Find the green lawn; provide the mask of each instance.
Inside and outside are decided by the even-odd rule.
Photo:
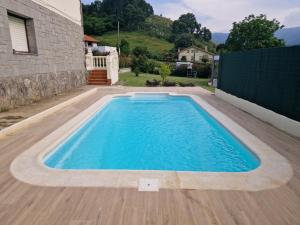
[[[160,53],[165,52],[171,50],[174,46],[175,45],[165,40],[150,36],[144,33],[138,32],[120,32],[120,39],[126,39],[130,44],[130,48],[133,49],[138,46],[143,47],[147,47],[151,53]],[[102,36],[93,36],[101,42],[108,45],[115,46],[116,46],[117,40],[117,32],[109,32],[111,33],[107,33]]]
[[[143,87],[144,87],[147,80],[153,80],[151,79],[161,80],[161,78],[159,75],[147,74],[140,74],[137,78],[134,73],[125,73],[119,75],[119,84],[126,86]],[[188,83],[192,83],[196,86],[199,86],[208,90],[212,92],[214,92],[214,88],[208,85],[208,83],[209,79],[198,78],[194,78],[180,77],[169,76],[167,79],[170,81],[177,82]]]

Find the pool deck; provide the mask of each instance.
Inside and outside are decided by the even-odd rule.
[[[295,225],[300,224],[300,139],[292,137],[221,100],[201,88],[146,88],[111,87],[100,87],[97,91],[86,98],[67,106],[39,121],[4,138],[0,139],[0,225],[97,225],[101,224],[110,225],[124,224],[133,225],[154,224],[152,225],[165,224],[187,225],[194,224],[213,224],[277,225],[286,224]],[[139,192],[135,189],[125,188],[87,188],[39,187],[23,183],[17,180],[11,175],[9,170],[11,162],[21,153],[68,121],[103,96],[109,94],[126,93],[135,91],[164,91],[198,95],[263,141],[289,160],[293,168],[294,174],[292,178],[287,184],[275,189],[254,192],[244,191],[214,191],[192,190],[176,190],[162,189],[158,192]]]

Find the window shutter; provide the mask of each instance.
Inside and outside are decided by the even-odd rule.
[[[12,16],[9,15],[8,18],[9,22],[9,26],[12,44],[13,49],[16,51],[28,52],[28,46],[26,30],[25,25],[25,20]]]

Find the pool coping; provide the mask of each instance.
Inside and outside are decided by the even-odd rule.
[[[231,119],[198,96],[189,94],[179,94],[172,92],[129,92],[125,94],[118,94],[106,95],[53,132],[19,155],[11,164],[10,170],[14,177],[26,183],[39,186],[66,187],[99,187],[132,188],[138,188],[140,179],[157,179],[159,183],[159,187],[163,189],[187,189],[210,190],[237,190],[256,191],[274,188],[278,187],[288,182],[293,175],[293,171],[288,161],[276,151],[246,130]],[[55,147],[69,136],[96,113],[104,107],[113,97],[128,96],[139,94],[168,94],[172,96],[186,96],[190,97],[237,138],[259,157],[261,164],[257,169],[247,172],[196,172],[132,170],[66,170],[50,168],[44,165],[43,158],[55,148]]]

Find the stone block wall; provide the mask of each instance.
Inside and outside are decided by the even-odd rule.
[[[85,84],[86,82],[86,75],[83,36],[83,27],[66,18],[30,0],[1,0],[0,3],[0,108],[11,108],[15,106],[25,104],[42,99]],[[33,23],[36,45],[36,52],[31,54],[17,54],[13,53],[7,14],[8,12],[30,18]]]

